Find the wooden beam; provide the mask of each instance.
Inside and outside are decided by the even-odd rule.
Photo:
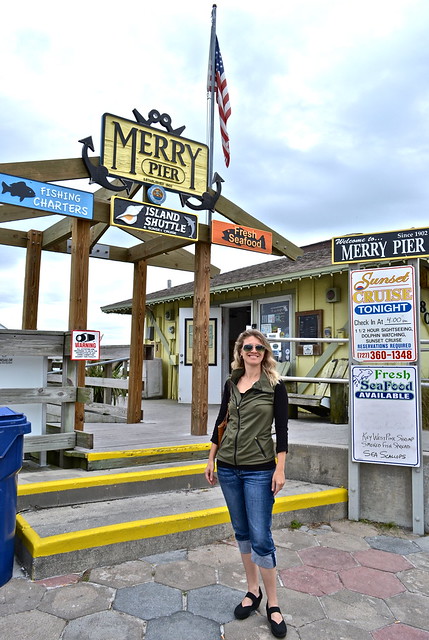
[[[148,241],[132,247],[128,250],[130,261],[134,262],[141,259],[147,259],[154,256],[170,252],[171,251],[189,245],[189,240],[185,238],[177,238],[168,236],[164,236],[159,234]]]
[[[273,245],[272,254],[281,256],[285,255],[293,260],[304,254],[302,250],[259,220],[255,218],[226,198],[220,195],[215,205],[215,210],[222,215],[236,224],[258,229],[265,230],[272,233]],[[213,193],[215,191],[209,190]]]
[[[0,164],[0,173],[4,173],[29,179],[46,182],[69,180],[84,178],[90,177],[82,159],[83,158],[73,158],[69,159],[60,159],[37,161],[32,161]],[[99,164],[100,157],[92,157],[91,160],[95,165]]]
[[[128,399],[127,422],[129,424],[137,423],[141,421],[142,393],[143,387],[142,377],[143,371],[143,350],[146,298],[147,266],[146,261],[142,260],[134,264],[133,294],[132,307],[131,335],[130,348],[129,383]]]
[[[92,249],[93,247],[109,228],[109,225],[104,223],[98,222],[100,223],[97,223],[91,227],[90,236],[90,248]]]
[[[30,218],[35,218],[52,215],[52,212],[44,212],[33,209],[10,204],[2,204],[0,207],[0,223],[22,220]]]
[[[28,233],[25,274],[23,303],[22,326],[22,330],[37,330],[38,305],[39,295],[42,242],[43,235],[41,231],[31,230]]]
[[[88,286],[89,262],[90,228],[89,221],[76,218],[72,222],[71,278],[70,285],[69,320],[69,330],[87,330]],[[84,429],[84,407],[83,403],[76,403],[75,408],[75,429],[81,431]],[[77,381],[77,385],[82,387],[85,386],[85,361],[78,362]]]
[[[26,248],[28,239],[26,231],[19,230],[15,230],[4,228],[0,228],[0,244],[11,246]]]
[[[69,218],[64,218],[48,228],[43,232],[43,250],[51,246],[59,243],[70,238],[72,234],[72,218],[68,217]]]
[[[208,369],[209,333],[210,287],[210,251],[212,246],[208,243],[198,242],[196,246],[195,259],[195,275],[193,317],[192,379],[191,431],[192,435],[207,435],[208,405]]]
[[[76,400],[78,391],[76,387],[47,387],[43,388],[6,388],[0,389],[0,404],[4,405],[13,404],[23,404],[62,403],[72,403]],[[80,388],[80,397],[92,401],[92,389]]]

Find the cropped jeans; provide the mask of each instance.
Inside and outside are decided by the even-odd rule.
[[[263,568],[275,568],[276,562],[275,547],[271,532],[272,512],[274,497],[271,487],[274,469],[261,471],[251,471],[234,468],[218,467],[217,473],[220,485],[227,505],[240,552],[246,554],[251,552],[251,558],[254,563]]]

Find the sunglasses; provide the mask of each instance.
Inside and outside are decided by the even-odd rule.
[[[254,349],[258,352],[262,352],[265,350],[265,346],[264,345],[256,344],[258,345],[246,344],[242,347],[244,352],[250,352]]]

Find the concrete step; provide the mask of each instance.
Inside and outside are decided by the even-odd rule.
[[[45,483],[26,484],[19,487],[19,513],[17,517],[17,556],[33,580],[74,572],[81,572],[92,567],[114,564],[166,551],[203,545],[231,536],[232,530],[220,487],[201,486],[204,465],[190,465],[142,472],[138,474],[125,473]],[[289,480],[277,498],[273,511],[273,528],[287,527],[294,519],[301,522],[330,521],[347,517],[347,491],[342,488]],[[158,482],[165,487],[161,492],[155,490]],[[172,489],[166,491],[169,482]]]
[[[67,465],[73,468],[79,468],[88,471],[114,469],[151,464],[161,461],[166,462],[189,461],[207,459],[210,446],[210,442],[205,442],[196,444],[186,444],[174,446],[156,447],[152,447],[141,449],[132,449],[105,451],[94,451],[81,449],[67,450],[63,453]]]

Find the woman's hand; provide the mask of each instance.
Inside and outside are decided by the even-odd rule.
[[[217,481],[217,477],[214,473],[214,460],[209,459],[205,471],[205,477],[208,482],[211,486],[215,485]]]
[[[274,496],[282,489],[285,483],[285,468],[286,452],[279,452],[277,455],[277,463],[272,479],[272,486],[271,488]]]

